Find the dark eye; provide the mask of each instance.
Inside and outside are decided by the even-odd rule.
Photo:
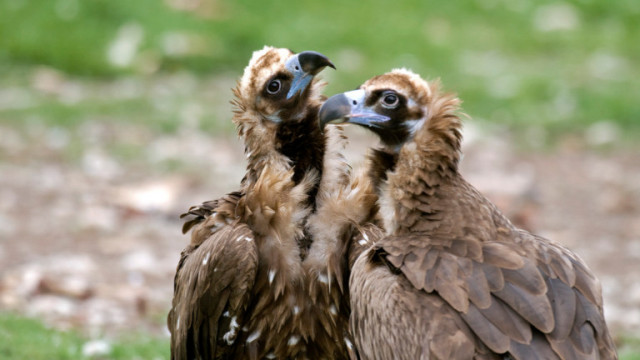
[[[269,82],[267,86],[267,92],[270,94],[275,94],[279,92],[281,88],[281,81],[278,79],[274,79]]]
[[[399,102],[399,97],[397,94],[393,93],[387,93],[383,95],[381,103],[383,107],[391,109],[397,107],[397,106]]]

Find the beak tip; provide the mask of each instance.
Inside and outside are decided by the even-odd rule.
[[[298,59],[304,71],[311,74],[315,75],[320,72],[323,68],[327,66],[336,69],[335,65],[324,55],[320,53],[313,51],[305,51],[298,54]]]
[[[319,110],[318,117],[320,127],[322,128],[330,123],[337,123],[344,122],[344,120],[350,113],[351,109],[351,105],[348,100],[344,94],[337,94],[326,100]]]

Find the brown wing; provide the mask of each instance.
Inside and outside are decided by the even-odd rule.
[[[373,248],[359,256],[353,266],[349,283],[351,312],[349,327],[361,359],[479,359],[492,355],[482,343],[477,344],[471,331],[455,309],[434,292],[430,294],[418,289],[405,277],[400,275],[399,270],[386,264],[384,257],[378,256]]]
[[[222,213],[230,217],[233,217],[233,209],[235,209],[235,205],[242,194],[238,190],[225,195],[221,198],[204,202],[200,205],[191,206],[188,211],[180,215],[180,219],[183,219],[184,223],[182,229],[182,233],[186,234],[190,229],[206,220],[210,216],[214,213]],[[225,203],[229,204],[229,207],[224,207]]]
[[[554,358],[571,359],[616,359],[615,348],[604,322],[600,285],[580,259],[568,250],[525,232],[513,232],[516,242],[480,242],[473,239],[443,240],[422,238],[417,236],[404,238],[387,238],[378,242],[371,253],[392,270],[402,274],[414,288],[443,299],[458,315],[484,345],[497,354],[509,353],[516,359]]]
[[[351,241],[349,241],[348,258],[348,269],[352,268],[357,258],[364,252],[369,249],[380,239],[384,238],[384,232],[381,227],[374,223],[370,223],[355,229],[354,227],[351,237]]]
[[[174,281],[174,296],[171,310],[168,317],[168,327],[171,333],[171,351],[173,359],[192,359],[197,358],[210,359],[222,357],[234,342],[243,322],[243,318],[255,280],[258,262],[258,253],[253,234],[246,225],[234,223],[220,228],[199,246],[189,245],[182,253]]]
[[[563,358],[577,358],[571,354],[589,353],[595,340],[594,358],[609,359],[617,359],[617,353],[604,319],[601,285],[595,276],[578,256],[567,249],[540,237],[535,237],[521,230],[519,236],[529,241],[523,241],[523,245],[531,246],[530,252],[536,254],[537,265],[547,283],[547,295],[550,301],[554,312],[555,326],[553,331],[545,335],[555,351]]]

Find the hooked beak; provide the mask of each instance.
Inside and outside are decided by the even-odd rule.
[[[379,114],[370,108],[365,106],[365,97],[366,95],[364,90],[356,90],[335,95],[328,99],[322,106],[319,111],[319,125],[323,130],[326,124],[353,123],[368,127],[379,127],[383,123],[391,119],[387,116]]]
[[[292,73],[294,77],[286,97],[290,98],[299,92],[302,93],[310,83],[314,76],[328,66],[334,69],[336,68],[331,61],[324,55],[313,51],[304,51],[293,56],[287,60],[285,67]]]

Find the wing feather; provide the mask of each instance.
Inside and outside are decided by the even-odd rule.
[[[526,344],[530,342],[532,337],[532,330],[530,324],[524,320],[521,316],[499,299],[494,297],[491,302],[491,306],[485,309],[478,309],[486,319],[494,324],[502,333],[507,334],[515,341]]]
[[[612,345],[605,338],[604,345],[594,343],[598,332],[607,333],[600,304],[591,300],[598,299],[599,291],[597,281],[583,264],[564,249],[551,244],[547,250],[541,242],[529,247],[521,247],[517,244],[490,242],[482,243],[479,257],[477,251],[468,251],[464,247],[465,242],[424,239],[411,235],[406,237],[381,238],[374,247],[393,272],[400,272],[414,288],[438,296],[454,309],[479,339],[491,350],[500,353],[508,352],[517,358],[544,358],[549,354],[571,358],[570,354],[579,354],[587,358],[597,353],[597,345],[606,348]]]
[[[510,348],[510,354],[517,360],[560,360],[561,358],[557,355],[546,341],[543,335],[538,333],[534,333],[532,340],[530,344],[524,344],[512,341]]]
[[[544,295],[531,295],[521,288],[510,283],[505,282],[505,286],[499,291],[495,292],[495,296],[501,299],[539,330],[546,333],[552,331],[554,327],[554,322],[553,313],[548,298]]]
[[[574,290],[564,282],[558,279],[553,279],[549,278],[547,282],[549,290],[548,296],[552,306],[555,320],[555,327],[549,336],[554,339],[566,339],[569,335],[572,329],[576,315],[576,296]]]
[[[488,282],[484,272],[479,263],[473,261],[473,269],[471,275],[467,279],[466,285],[468,290],[469,299],[477,308],[484,309],[491,305],[491,295]]]
[[[488,347],[493,351],[497,353],[504,353],[509,350],[510,342],[509,336],[504,333],[495,325],[490,321],[474,306],[470,306],[467,313],[461,313],[462,317],[477,337]]]
[[[214,358],[226,352],[226,347],[234,342],[242,323],[242,315],[248,305],[248,301],[256,276],[258,265],[258,253],[253,234],[245,224],[233,224],[221,228],[198,246],[190,245],[183,253],[175,276],[173,305],[168,318],[168,326],[172,336],[171,350],[173,359]]]
[[[236,191],[225,195],[221,198],[204,202],[200,205],[191,206],[188,211],[180,215],[180,219],[184,221],[182,229],[182,233],[185,234],[195,226],[203,222],[215,212],[225,212],[225,215],[229,216],[233,216],[233,211],[228,211],[234,208],[242,194],[241,192]],[[228,203],[232,207],[225,207]]]

